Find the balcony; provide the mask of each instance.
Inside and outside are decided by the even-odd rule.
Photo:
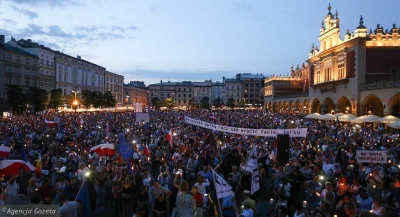
[[[360,89],[361,91],[372,90],[380,89],[391,88],[396,88],[400,87],[400,80],[392,80],[390,81],[380,81],[368,84],[362,84],[360,85]]]
[[[276,99],[284,99],[295,98],[304,97],[308,97],[309,95],[309,93],[307,92],[300,92],[302,93],[298,93],[282,96],[278,96],[273,98]]]

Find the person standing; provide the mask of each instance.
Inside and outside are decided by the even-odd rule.
[[[60,195],[59,199],[61,203],[61,206],[58,211],[59,217],[78,217],[78,212],[80,204],[76,201],[68,201],[67,197],[66,196],[62,194],[63,195]]]
[[[177,211],[180,217],[195,217],[196,202],[192,195],[191,195],[189,191],[189,187],[188,183],[184,180],[185,181],[182,181],[179,187],[179,193],[176,200],[176,205]]]

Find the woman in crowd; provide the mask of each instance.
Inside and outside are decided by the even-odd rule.
[[[185,181],[182,181],[179,187],[179,193],[176,200],[176,204],[177,212],[180,217],[195,217],[196,202],[192,195],[191,195],[189,191],[189,187],[188,183],[184,180]]]

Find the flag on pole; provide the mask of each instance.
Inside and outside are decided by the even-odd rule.
[[[80,127],[81,126],[84,124],[84,121],[81,115],[77,118],[77,123]]]
[[[210,119],[216,121],[217,119],[213,113],[210,114]]]
[[[248,159],[246,164],[245,171],[253,173],[252,174],[251,189],[251,193],[252,195],[257,191],[260,189],[259,179],[258,160],[257,155],[256,146],[254,145],[251,151]]]
[[[173,149],[173,136],[172,131],[170,128],[169,132],[165,137],[166,140],[169,141],[170,145],[170,149]]]
[[[39,153],[38,159],[36,163],[36,173],[40,175],[41,173],[41,154]]]
[[[178,120],[184,120],[185,117],[182,113],[182,115],[178,117]]]
[[[89,189],[86,182],[84,182],[76,198],[76,200],[80,202],[81,206],[83,206],[83,217],[91,217],[92,215],[91,204],[90,200]]]
[[[52,121],[47,121],[49,120],[45,119],[45,123],[50,127],[54,127],[56,124],[56,122]]]
[[[229,196],[234,196],[234,193],[231,186],[220,176],[213,170],[212,169],[214,185],[216,190],[217,197],[218,199],[223,198]]]

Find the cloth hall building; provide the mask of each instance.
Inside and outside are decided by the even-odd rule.
[[[338,13],[332,14],[330,4],[322,25],[318,39],[319,46],[312,46],[308,59],[301,67],[292,68],[290,76],[271,76],[264,79],[264,107],[266,111],[285,113],[300,113],[304,114],[313,113],[350,113],[356,115],[373,114],[379,116],[390,115],[400,116],[400,48],[399,29],[394,23],[391,29],[384,29],[379,23],[375,29],[368,30],[364,25],[363,17],[360,18],[358,27],[352,32],[347,31],[343,38],[340,34],[340,21]]]

